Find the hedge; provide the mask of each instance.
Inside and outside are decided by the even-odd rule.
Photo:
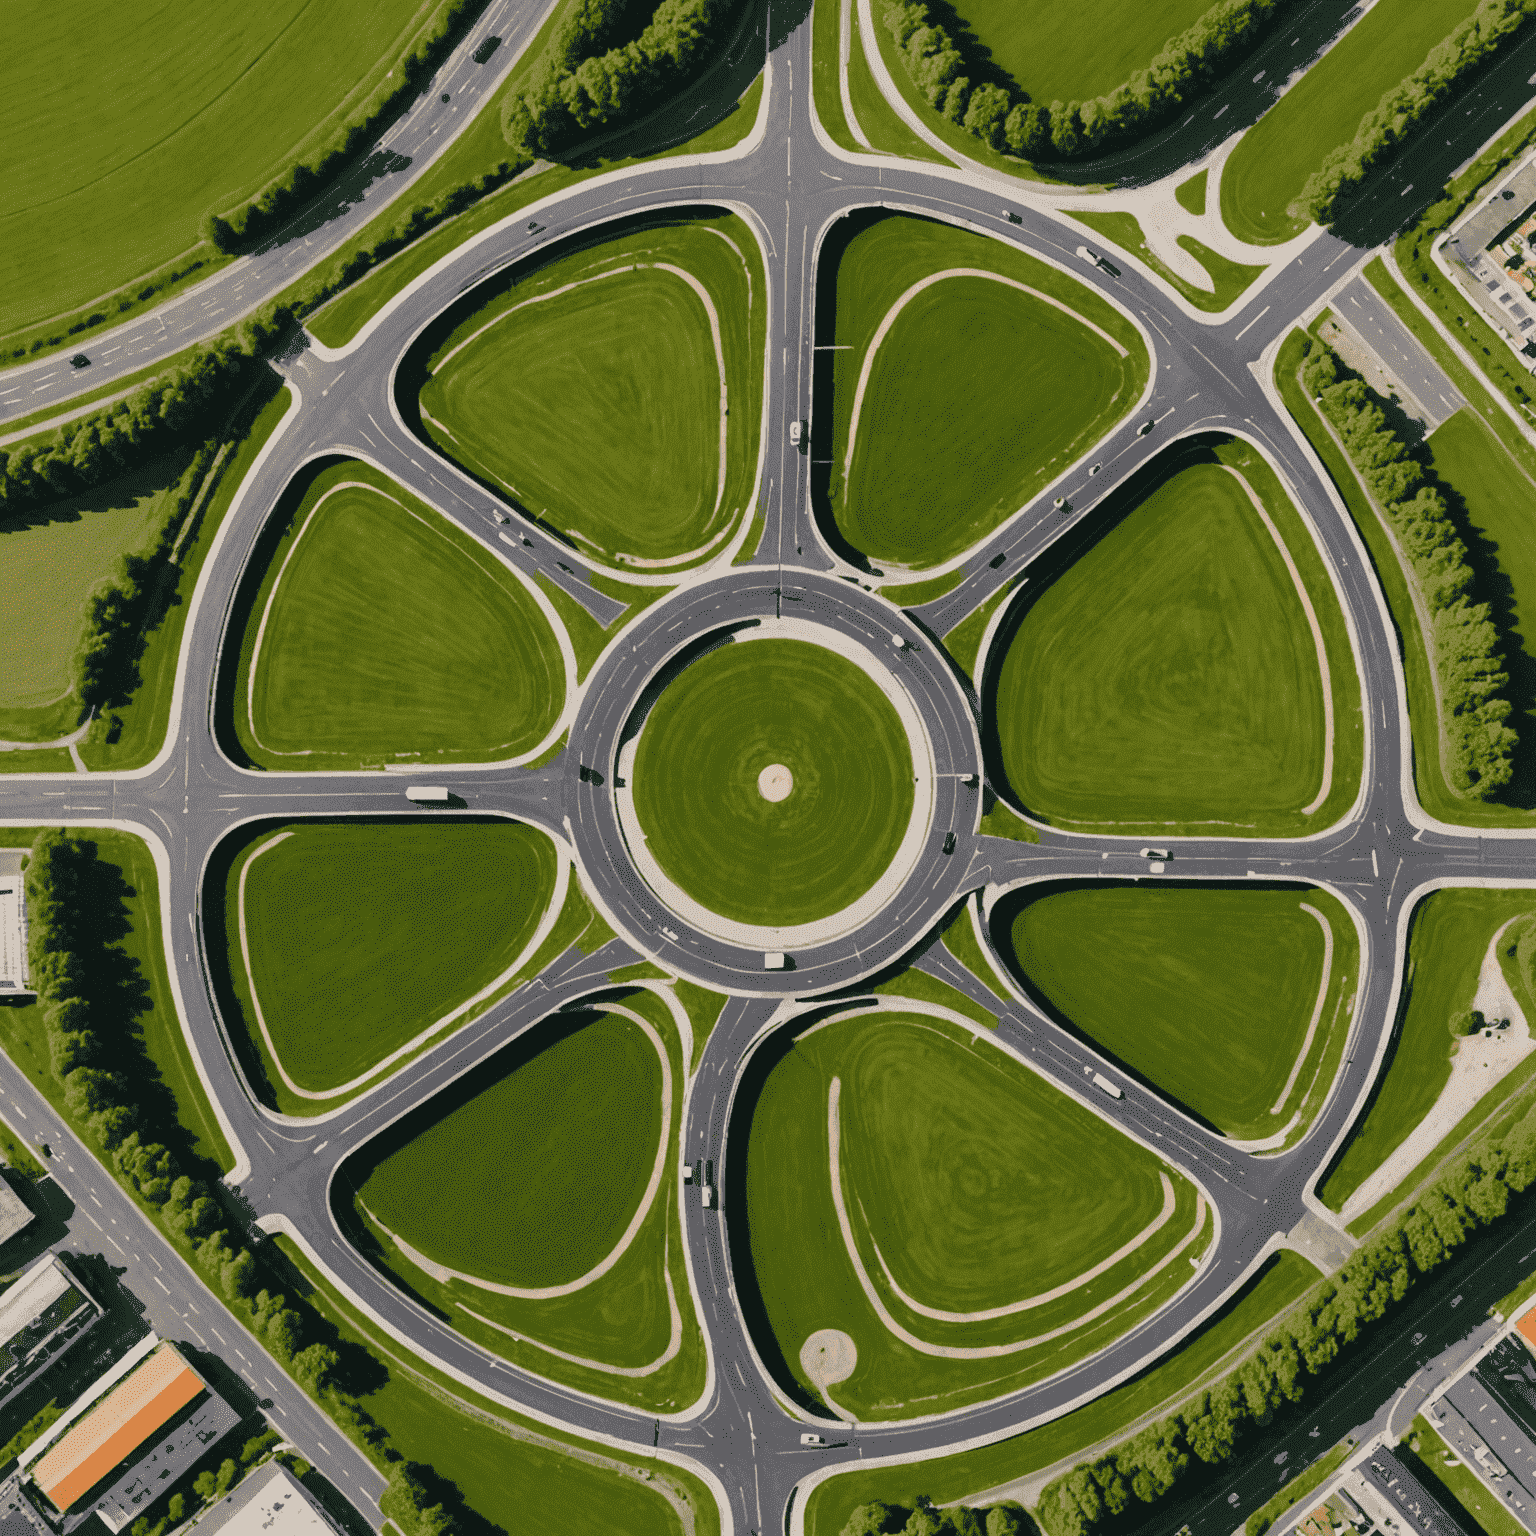
[[[1532,1105],[1498,1142],[1464,1155],[1386,1231],[1360,1247],[1333,1279],[1323,1282],[1236,1367],[1211,1388],[1109,1452],[1054,1479],[1043,1489],[1037,1515],[1049,1536],[1083,1536],[1139,1503],[1154,1504],[1200,1465],[1219,1466],[1230,1459],[1243,1436],[1304,1396],[1308,1380],[1321,1375],[1364,1329],[1400,1303],[1418,1279],[1449,1259],[1472,1233],[1500,1219],[1513,1193],[1525,1190],[1536,1178],[1536,1107]]]
[[[246,204],[226,216],[212,210],[203,217],[201,233],[225,253],[261,241],[281,227],[359,152],[376,138],[382,126],[409,103],[452,50],[464,28],[484,9],[485,0],[445,0],[430,30],[352,116],[303,161],[295,163]]]
[[[1109,93],[1086,101],[1056,102],[1044,109],[1009,79],[972,85],[971,74],[985,71],[996,76],[996,68],[968,61],[942,26],[934,24],[925,0],[891,4],[884,13],[885,23],[899,47],[906,72],[934,109],[997,151],[1033,161],[1050,158],[1070,159],[1098,152],[1105,144],[1154,129],[1181,110],[1191,97],[1207,91],[1238,56],[1256,43],[1285,0],[1219,0],[1196,23],[1168,42],[1150,64]]]
[[[1300,200],[1312,218],[1322,223],[1331,218],[1342,195],[1362,182],[1372,169],[1414,134],[1423,120],[1473,72],[1489,61],[1536,12],[1536,0],[1482,0],[1475,12],[1432,50],[1417,71],[1385,93],[1376,106],[1364,116],[1351,141],[1330,153],[1308,179]]]
[[[1486,799],[1511,780],[1518,735],[1506,723],[1513,706],[1502,694],[1509,681],[1489,605],[1470,600],[1475,576],[1443,495],[1427,479],[1410,443],[1389,425],[1381,405],[1359,377],[1340,378],[1339,360],[1327,347],[1314,343],[1302,367],[1302,383],[1335,428],[1364,483],[1385,510],[1430,612],[1429,646],[1449,749],[1449,775],[1453,789]]]

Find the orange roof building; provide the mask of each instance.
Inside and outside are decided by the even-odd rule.
[[[1527,1310],[1517,1321],[1515,1327],[1522,1339],[1531,1350],[1536,1354],[1536,1306]]]
[[[205,1382],[171,1344],[161,1345],[93,1407],[34,1464],[32,1471],[37,1486],[61,1512],[65,1512],[206,1388]]]

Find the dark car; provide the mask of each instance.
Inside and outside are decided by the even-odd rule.
[[[950,855],[954,852],[956,845],[956,835],[952,830],[945,835],[942,851],[946,855]]]
[[[90,365],[90,360],[88,356],[82,353],[77,353],[70,358],[70,362],[71,366],[77,369],[86,367]]]
[[[500,37],[496,35],[491,35],[486,37],[473,53],[474,62],[483,66],[500,45],[501,41]]]

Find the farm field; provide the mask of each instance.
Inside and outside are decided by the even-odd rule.
[[[208,209],[224,211],[255,194],[311,143],[318,144],[367,97],[439,8],[439,0],[391,0],[318,6],[292,0],[234,10],[210,0],[194,0],[162,18],[122,27],[98,7],[94,14],[23,0],[11,16],[4,62],[0,60],[0,133],[12,161],[0,231],[0,288],[7,296],[6,329],[16,329],[68,312],[192,252],[200,244],[199,221]],[[111,89],[81,89],[81,81],[111,81]]]
[[[725,645],[694,662],[669,684],[641,730],[633,772],[634,805],[651,853],[669,877],[710,910],[738,922],[784,926],[813,921],[843,909],[869,889],[895,856],[913,811],[913,762],[905,731],[892,705],[856,663],[802,640],[757,639]],[[794,784],[787,798],[770,802],[759,792],[760,773],[774,763],[789,768]]]
[[[662,997],[641,989],[593,1010],[562,1012],[534,1027],[481,1068],[386,1134],[358,1171],[357,1214],[410,1289],[430,1297],[461,1331],[495,1353],[589,1391],[663,1411],[685,1407],[702,1387],[704,1364],[678,1228],[676,1163],[669,1154],[680,1124],[684,1062],[680,1032]],[[520,1289],[513,1296],[488,1289],[476,1280]]]
[[[1454,1043],[1446,1028],[1453,1012],[1470,1007],[1490,940],[1509,919],[1536,912],[1536,894],[1522,890],[1451,889],[1432,892],[1415,909],[1410,930],[1402,999],[1395,1034],[1376,1095],[1319,1193],[1327,1205],[1339,1211],[1358,1187],[1393,1154],[1433,1106],[1450,1077]],[[1530,1022],[1536,1023],[1536,996],[1512,959],[1501,954],[1501,966]]]
[[[260,766],[290,770],[374,766],[388,759],[455,761],[501,760],[529,752],[545,737],[560,713],[564,692],[563,667],[554,634],[527,587],[488,551],[380,473],[359,463],[329,466],[314,478],[268,565],[244,634],[240,672],[244,685],[235,705],[234,729],[247,755]]]
[[[1289,1131],[1299,1135],[1324,1100],[1342,1052],[1358,978],[1358,939],[1346,913],[1335,897],[1314,888],[1246,888],[1103,884],[1090,887],[1033,887],[1040,895],[1017,904],[1010,931],[1012,958],[1026,986],[1055,1014],[1154,1087],[1234,1139],[1261,1139]]]
[[[1314,1266],[1296,1253],[1279,1252],[1229,1303],[1148,1371],[1074,1411],[1026,1433],[956,1454],[908,1464],[851,1470],[823,1482],[811,1493],[806,1512],[806,1536],[838,1536],[854,1508],[875,1498],[908,1505],[921,1493],[941,1503],[962,1500],[977,1502],[982,1491],[1006,1490],[1010,1483],[1085,1452],[1162,1405],[1171,1405],[1217,1368],[1220,1362],[1293,1302],[1321,1277]]]
[[[1226,444],[1210,455],[1167,464],[1168,475],[1116,522],[1072,562],[1029,589],[1024,606],[999,634],[1001,665],[990,663],[1001,761],[1020,804],[1047,822],[1081,827],[1285,835],[1332,822],[1354,799],[1359,769],[1358,680],[1337,600],[1304,525],[1268,466],[1246,445]],[[1277,543],[1255,510],[1249,490],[1256,491],[1305,584],[1326,648],[1335,739],[1331,766],[1317,647],[1296,584]]]
[[[0,581],[9,592],[27,592],[27,603],[8,605],[0,620],[0,739],[47,740],[70,732],[78,721],[79,706],[69,698],[72,659],[85,633],[87,599],[96,586],[114,573],[124,556],[150,554],[176,502],[191,454],[183,452],[88,493],[26,515],[0,530]]]
[[[813,1027],[759,1069],[755,1098],[736,1113],[751,1115],[743,1191],[726,1190],[727,1201],[745,1198],[751,1270],[767,1330],[758,1347],[781,1356],[780,1377],[807,1401],[822,1400],[862,1419],[941,1411],[1010,1391],[1108,1342],[1186,1283],[1211,1228],[1191,1186],[1147,1152],[970,1031],[897,1007]],[[857,1348],[857,1365],[849,1378],[819,1388],[800,1356],[807,1338],[825,1327],[849,1333]],[[834,1201],[828,1134],[835,1091],[841,1190],[848,1206],[845,1236]],[[850,1241],[868,1280],[908,1337],[881,1324],[850,1256]],[[912,1340],[931,1346],[1004,1347],[986,1358],[942,1358]],[[1124,1297],[1110,1314],[1078,1327],[1077,1317],[1111,1297]],[[1002,1317],[955,1317],[997,1307],[1011,1309]],[[1077,1285],[1076,1278],[1100,1264],[1104,1271]]]
[[[1311,173],[1331,151],[1351,140],[1365,114],[1376,106],[1381,96],[1420,66],[1432,48],[1476,9],[1477,0],[1382,0],[1332,48],[1242,137],[1226,164],[1219,183],[1222,221],[1236,237],[1257,244],[1280,243],[1300,233],[1311,222],[1305,213],[1290,212]]]
[[[432,376],[421,393],[424,425],[442,451],[601,558],[620,564],[676,561],[722,543],[751,501],[756,474],[765,304],[761,260],[750,228],[732,215],[656,225],[566,255],[519,277],[460,322],[431,359]],[[607,430],[614,420],[626,423],[622,435]]]
[[[880,566],[923,568],[943,564],[996,528],[1130,410],[1146,383],[1148,364],[1144,347],[1132,324],[1082,284],[1011,248],[978,234],[910,216],[892,215],[867,220],[836,257],[836,346],[831,428],[829,505],[842,539]],[[911,295],[914,285],[956,269],[977,269],[1001,279],[951,274]]]
[[[289,1114],[314,1114],[334,1106],[338,1099],[303,1096],[333,1094],[372,1069],[494,980],[518,957],[536,931],[556,887],[557,858],[548,837],[530,826],[500,820],[430,823],[301,823],[256,828],[230,865],[224,892],[224,940],[240,1013],[253,1052],[261,1057],[277,1106]]]

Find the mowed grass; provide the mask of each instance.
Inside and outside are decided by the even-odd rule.
[[[360,1077],[490,983],[513,962],[532,938],[553,894],[558,866],[549,837],[523,824],[497,820],[468,823],[339,824],[306,822],[258,832],[229,874],[225,906],[229,963],[253,1047],[264,1050],[249,991],[253,988],[279,1062],[301,1089],[324,1094]],[[273,1088],[303,1114],[330,1106],[296,1097],[274,1074]],[[247,972],[241,917],[250,960]]]
[[[756,639],[719,648],[693,663],[667,687],[642,729],[633,772],[634,804],[650,850],[668,876],[711,911],[740,922],[784,926],[817,920],[847,907],[874,884],[899,847],[913,808],[913,763],[905,732],[892,705],[858,665],[821,647],[797,640]],[[788,767],[794,779],[789,797],[772,803],[758,792],[759,774],[774,763]]]
[[[42,710],[70,691],[72,658],[85,633],[87,600],[94,588],[114,573],[125,554],[148,555],[175,504],[189,454],[165,459],[88,494],[53,504],[16,523],[0,524],[0,586],[17,597],[0,611],[0,725],[25,729],[25,715],[10,713]],[[49,739],[31,735],[16,739]]]
[[[1341,1046],[1358,977],[1358,946],[1352,924],[1336,899],[1321,890],[1141,885],[1051,888],[1023,907],[1011,925],[1013,957],[1026,982],[1057,1014],[1148,1082],[1230,1136],[1255,1139],[1278,1133],[1310,1097],[1320,1101],[1332,1075],[1321,1071],[1335,1038]],[[1325,932],[1308,907],[1322,914],[1334,935],[1328,988],[1312,1039],[1307,1038],[1324,980]]]
[[[877,564],[924,568],[952,559],[1002,523],[1132,408],[1147,378],[1146,352],[1132,324],[1080,283],[996,240],[915,217],[895,215],[879,219],[852,237],[836,267],[836,351],[831,422],[814,430],[833,461],[828,495],[840,533]],[[1034,295],[986,277],[948,276],[917,294],[901,309],[875,353],[860,410],[850,463],[848,446],[858,382],[880,326],[910,287],[940,272],[970,268],[994,273],[1054,298],[1116,338],[1125,356],[1077,317]]]
[[[206,210],[228,210],[255,193],[366,96],[436,9],[436,0],[347,0],[325,6],[290,0],[239,9],[206,0],[129,15],[98,6],[83,12],[37,0],[22,0],[8,12],[7,45],[0,67],[0,139],[8,149],[7,197],[0,213],[0,291],[6,294],[5,329],[16,329],[71,310],[199,246],[199,221]]]
[[[1163,1210],[1162,1164],[1103,1121],[973,1034],[924,1016],[881,1011],[835,1022],[805,1034],[767,1072],[752,1108],[743,1181],[753,1278],[783,1371],[813,1401],[821,1396],[799,1363],[800,1347],[815,1330],[833,1326],[854,1338],[859,1358],[852,1377],[827,1389],[827,1399],[863,1419],[940,1412],[1015,1389],[1101,1346],[1187,1283],[1192,1270],[1178,1257],[1107,1314],[1077,1329],[1074,1319],[1138,1279],[1172,1250],[1195,1225],[1193,1191],[1175,1175],[1178,1203],[1172,1221],[1099,1279],[1053,1302],[998,1320],[955,1324],[918,1316],[897,1297],[881,1272],[881,1258],[903,1289],[924,1305],[958,1311],[1011,1303],[1069,1281],[1141,1232]],[[914,1349],[886,1329],[864,1295],[843,1241],[832,1199],[828,1139],[829,1093],[839,1080],[843,1190],[862,1259],[890,1310],[918,1337],[942,1345],[1025,1344],[1018,1352],[979,1360],[942,1358]],[[1065,1326],[1057,1339],[1029,1343]]]
[[[545,737],[564,703],[564,671],[554,634],[527,587],[489,551],[378,472],[357,463],[323,470],[310,487],[271,563],[250,617],[242,661],[250,697],[237,702],[235,728],[248,755],[261,766],[289,770],[374,765],[386,759],[497,760],[529,752]]]
[[[1247,483],[1258,485],[1300,568],[1317,567],[1306,579],[1328,646],[1336,723],[1348,726],[1354,670],[1331,588],[1278,484],[1247,465],[1242,479],[1222,463],[1192,462],[1177,470],[1028,602],[996,675],[995,707],[1002,763],[1021,804],[1043,820],[1072,825],[1299,830],[1323,782],[1325,720],[1316,646],[1294,583],[1276,544],[1249,500]],[[1319,814],[1336,816],[1354,792],[1347,753],[1338,752],[1332,793]]]
[[[1536,911],[1536,893],[1516,890],[1451,889],[1433,892],[1415,909],[1409,938],[1404,996],[1383,1077],[1368,1110],[1320,1193],[1334,1211],[1394,1152],[1432,1108],[1449,1079],[1454,1044],[1447,1029],[1452,1012],[1470,1007],[1488,946],[1495,933],[1509,919]]]
[[[1477,0],[1382,0],[1247,132],[1226,163],[1219,182],[1222,221],[1237,238],[1259,244],[1280,243],[1302,232],[1311,220],[1296,205],[1310,174],[1331,151],[1352,139],[1364,115],[1374,107],[1384,93],[1415,71],[1436,44],[1476,9]]]
[[[626,1230],[651,1177],[661,1130],[661,1064],[651,1043],[634,1021],[603,1013],[574,1028],[558,1030],[530,1060],[514,1048],[476,1076],[475,1093],[376,1166],[359,1191],[360,1202],[386,1227],[441,1265],[496,1282],[527,1287],[562,1285],[579,1278],[605,1257]]]
[[[735,525],[749,501],[756,469],[761,363],[764,286],[756,243],[744,222],[730,215],[644,229],[553,261],[509,287],[461,323],[433,359],[433,376],[421,393],[426,425],[443,451],[483,478],[506,487],[521,505],[577,539],[593,553],[612,559],[671,560],[702,549]],[[690,274],[708,294],[721,335],[719,357],[705,300],[680,272]],[[729,404],[722,475],[721,404]]]

